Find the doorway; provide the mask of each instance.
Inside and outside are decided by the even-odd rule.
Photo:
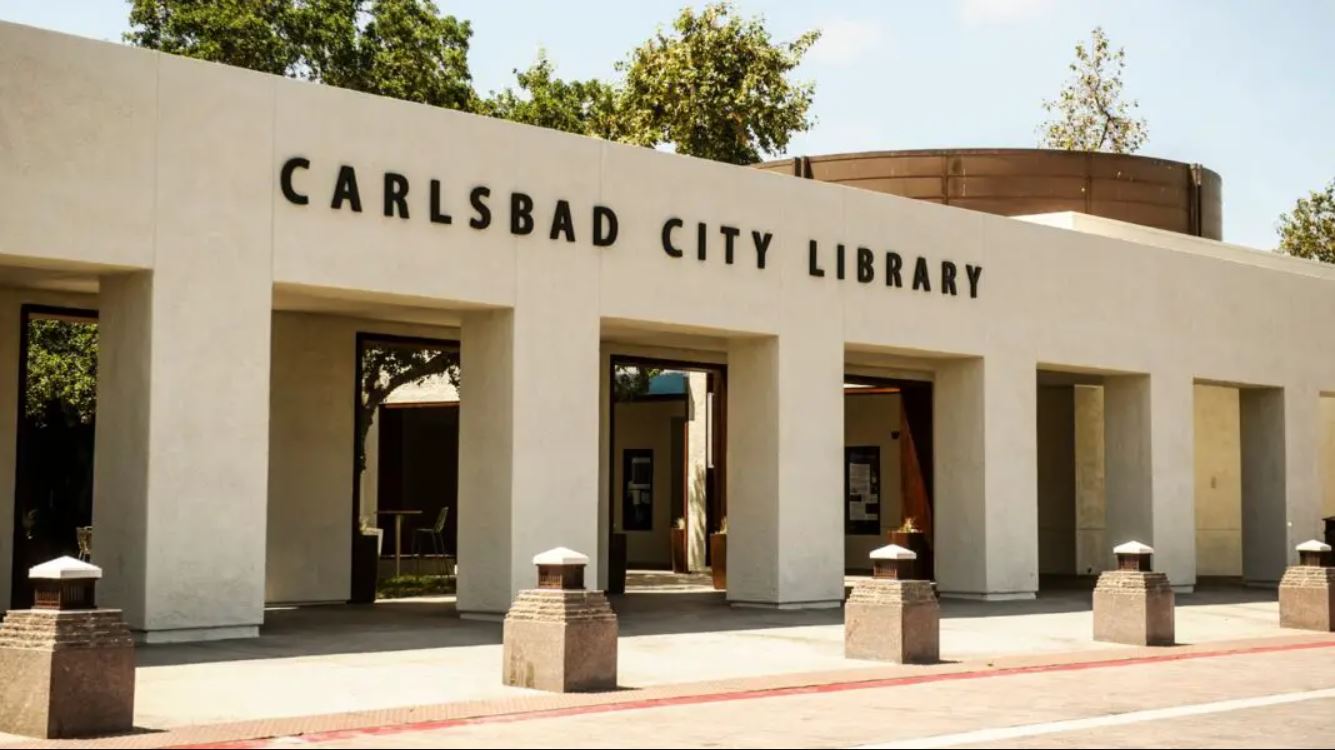
[[[96,412],[97,311],[29,304],[21,306],[16,447],[12,581],[10,608],[26,608],[32,604],[32,589],[26,572],[31,567],[61,555],[89,559],[92,545],[93,462]]]
[[[610,402],[607,511],[609,562],[607,592],[624,593],[628,569],[670,571],[675,574],[712,572],[714,588],[723,588],[726,559],[726,365],[614,354],[609,365]]]

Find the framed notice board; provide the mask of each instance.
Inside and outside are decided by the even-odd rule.
[[[623,455],[622,479],[623,483],[622,530],[627,531],[648,531],[653,529],[653,484],[654,470],[652,449],[624,449]]]
[[[881,528],[880,446],[846,446],[845,451],[845,533],[852,535],[880,535]]]

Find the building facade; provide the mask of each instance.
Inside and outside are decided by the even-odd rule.
[[[1237,391],[1242,574],[1253,582],[1277,581],[1296,543],[1318,534],[1324,491],[1322,398],[1335,393],[1335,268],[1075,213],[1017,220],[636,148],[0,23],[0,395],[17,393],[18,307],[33,302],[97,309],[100,329],[92,559],[106,571],[100,595],[150,641],[254,636],[270,600],[345,600],[358,510],[352,506],[354,347],[359,332],[458,340],[462,362],[458,462],[459,611],[495,617],[535,578],[531,555],[558,545],[590,552],[593,580],[605,580],[611,527],[610,362],[619,355],[658,357],[726,369],[728,598],[733,604],[785,608],[839,606],[845,585],[846,381],[862,378],[931,383],[932,518],[936,577],[943,594],[995,599],[1030,597],[1039,589],[1042,387],[1101,388],[1103,523],[1099,552],[1133,537],[1156,547],[1155,563],[1180,588],[1197,582],[1195,386],[1223,386]],[[0,457],[11,462],[14,432],[0,428]],[[0,513],[0,544],[11,544],[13,513]],[[0,402],[0,426],[14,424],[15,402]]]

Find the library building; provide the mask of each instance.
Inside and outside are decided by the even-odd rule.
[[[589,555],[589,584],[616,594],[631,574],[708,581],[722,607],[837,608],[845,601],[845,577],[868,570],[868,552],[892,539],[911,547],[943,597],[1026,600],[1109,569],[1115,545],[1134,539],[1154,546],[1154,564],[1180,592],[1208,582],[1273,587],[1301,541],[1321,536],[1335,498],[1335,267],[1224,242],[1222,177],[1199,165],[1138,156],[1017,149],[894,151],[794,157],[741,168],[0,22],[0,324],[0,605],[30,607],[29,567],[64,554],[89,559],[104,570],[98,604],[119,608],[144,643],[258,636],[269,606],[374,601],[378,582],[420,574],[454,579],[459,617],[498,618],[536,577],[532,556],[560,545]]]

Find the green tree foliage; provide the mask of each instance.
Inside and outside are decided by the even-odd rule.
[[[515,70],[518,89],[508,88],[481,103],[480,113],[508,120],[579,134],[590,135],[612,140],[621,140],[618,112],[620,93],[615,86],[595,79],[584,81],[566,81],[555,77],[553,65],[542,50],[533,65],[523,71]]]
[[[53,419],[62,418],[69,424],[93,422],[96,409],[97,323],[56,319],[34,319],[28,324],[27,385],[25,395],[25,416],[39,426],[48,426]]]
[[[1279,220],[1280,251],[1290,255],[1318,260],[1328,263],[1335,263],[1335,178],[1321,190],[1310,191],[1308,196],[1299,199],[1290,213],[1282,214]]]
[[[1043,102],[1043,107],[1050,117],[1040,128],[1040,145],[1054,149],[1135,153],[1149,137],[1145,120],[1132,117],[1139,104],[1135,100],[1123,101],[1122,94],[1125,53],[1123,48],[1112,49],[1102,27],[1096,27],[1092,32],[1089,46],[1082,42],[1075,46],[1076,59],[1069,66],[1072,75],[1056,100]]]
[[[672,33],[661,30],[617,66],[626,77],[619,109],[624,140],[643,145],[672,144],[679,153],[737,164],[758,162],[762,153],[782,153],[794,133],[807,131],[813,123],[808,114],[814,92],[813,83],[791,83],[788,76],[819,37],[819,31],[809,31],[788,43],[775,43],[761,18],[742,19],[727,2],[708,4],[699,12],[684,8],[672,24]]]
[[[457,109],[473,109],[474,99],[467,59],[471,28],[468,22],[442,15],[432,0],[131,0],[130,31],[124,36],[132,44],[176,54],[330,84],[360,91]]]

